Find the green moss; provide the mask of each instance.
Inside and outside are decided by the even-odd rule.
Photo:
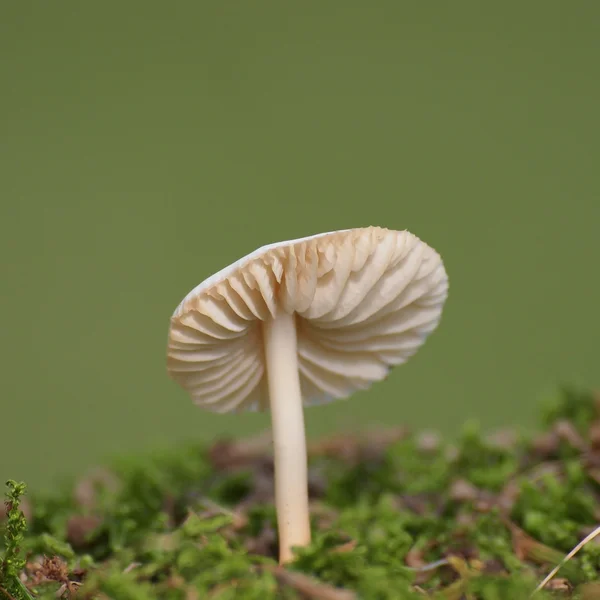
[[[25,515],[20,508],[21,500],[25,492],[26,487],[24,483],[19,483],[9,479],[6,483],[7,488],[5,506],[4,545],[4,552],[0,564],[0,576],[1,592],[8,597],[21,600],[30,598],[28,591],[19,578],[26,564],[21,547],[27,526]]]
[[[543,412],[543,431],[530,438],[489,439],[471,422],[453,443],[406,434],[382,444],[382,433],[337,438],[312,446],[310,462],[313,544],[297,551],[297,559],[284,569],[277,565],[276,517],[272,503],[272,465],[268,443],[240,441],[187,447],[151,456],[122,459],[50,494],[34,493],[24,511],[24,485],[8,482],[4,543],[0,573],[0,599],[54,598],[58,590],[65,597],[149,600],[330,598],[399,599],[424,598],[499,600],[528,598],[539,581],[600,519],[600,415],[597,400],[587,392],[565,389]],[[551,597],[583,598],[584,585],[600,579],[600,545],[591,543],[560,571]],[[600,597],[588,587],[584,598]],[[550,598],[550,592],[542,591],[537,598]]]

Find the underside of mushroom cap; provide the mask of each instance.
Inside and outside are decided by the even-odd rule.
[[[390,368],[404,362],[415,353],[438,324],[448,291],[448,279],[441,258],[433,249],[409,232],[370,227],[327,233],[262,247],[201,283],[185,297],[171,318],[168,342],[168,372],[189,393],[198,405],[217,413],[269,407],[262,339],[262,323],[283,311],[296,314],[300,381],[304,404],[308,405],[346,397],[385,378]]]

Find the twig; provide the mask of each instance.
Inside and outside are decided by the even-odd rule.
[[[450,561],[446,558],[444,558],[418,567],[405,566],[406,569],[417,573],[421,573],[429,571],[434,570],[442,566],[450,565]]]
[[[264,568],[274,574],[277,579],[281,584],[288,585],[296,589],[300,593],[313,600],[356,600],[356,595],[352,591],[339,588],[326,584],[318,582],[308,576],[301,573],[293,572],[279,566],[275,566],[265,565]]]
[[[588,543],[590,542],[600,534],[600,525],[596,529],[589,534],[572,549],[560,562],[544,579],[536,588],[531,595],[532,596],[543,588],[558,572],[564,565],[567,562],[582,548]]]
[[[16,600],[5,588],[0,586],[0,592],[3,593],[8,600]]]

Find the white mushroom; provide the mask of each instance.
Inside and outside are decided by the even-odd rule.
[[[216,412],[271,408],[275,463],[275,497],[278,519],[280,563],[293,559],[292,547],[310,544],[307,480],[307,464],[303,406],[346,397],[385,378],[390,368],[404,362],[415,353],[438,324],[448,290],[448,280],[441,258],[435,251],[411,233],[370,227],[328,233],[264,246],[204,281],[185,297],[171,318],[168,343],[168,372],[189,393],[197,405]]]

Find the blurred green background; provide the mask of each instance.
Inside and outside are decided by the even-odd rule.
[[[599,2],[456,3],[358,2],[19,2],[3,2],[0,23],[0,208],[2,372],[0,474],[46,485],[59,474],[79,471],[111,454],[171,444],[178,440],[257,432],[268,424],[267,415],[217,416],[198,410],[165,373],[165,343],[170,314],[186,292],[210,274],[263,244],[335,229],[373,225],[411,230],[443,254],[450,277],[450,295],[440,328],[412,360],[366,394],[306,413],[311,435],[374,423],[428,425],[453,434],[466,418],[478,418],[486,427],[533,423],[538,400],[562,380],[597,385],[599,372],[600,78]]]

